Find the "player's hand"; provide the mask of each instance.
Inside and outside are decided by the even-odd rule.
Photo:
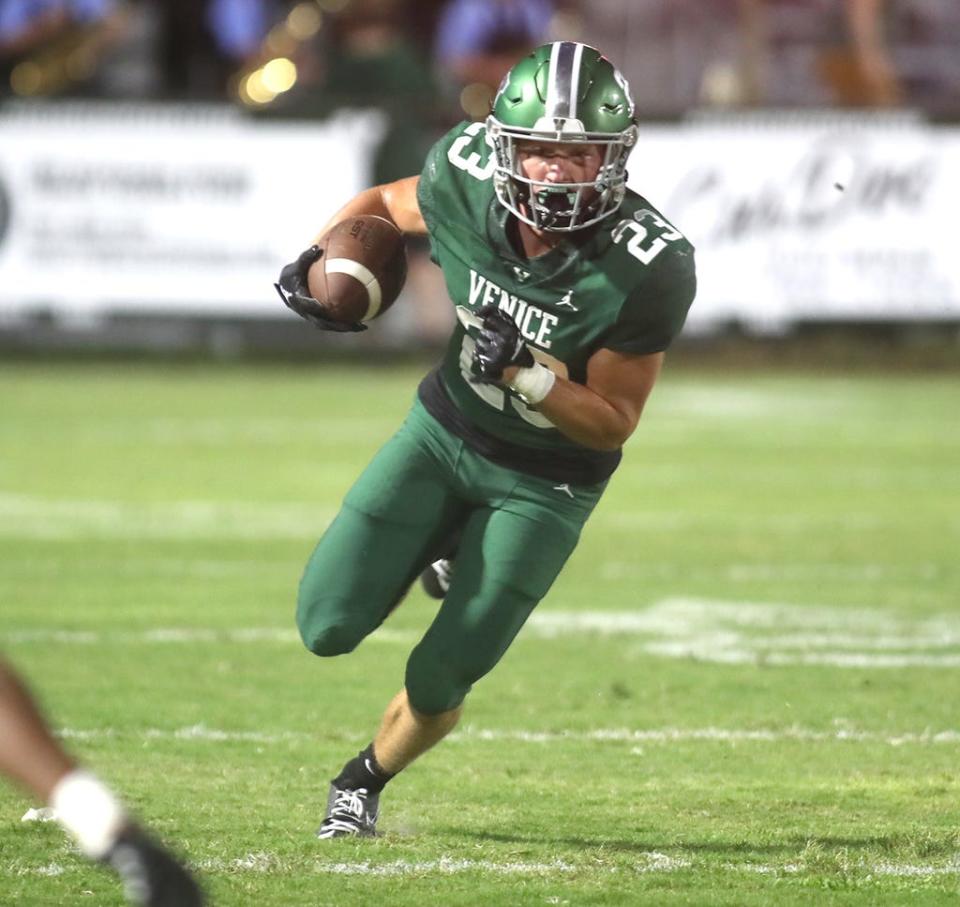
[[[512,366],[523,368],[531,367],[536,363],[523,338],[517,325],[509,315],[494,304],[490,304],[476,311],[482,322],[480,333],[477,338],[471,366],[472,372],[478,382],[497,382],[503,379],[505,369]]]
[[[310,295],[307,276],[309,269],[323,254],[323,250],[316,244],[307,249],[295,260],[282,268],[278,282],[274,286],[286,306],[298,315],[311,323],[320,330],[339,332],[356,332],[366,330],[368,325],[361,323],[348,323],[332,320],[326,314],[321,304]]]
[[[103,860],[118,873],[123,882],[128,902],[145,907],[202,907],[205,901],[203,892],[189,871],[166,849],[137,826],[130,826],[122,832]]]

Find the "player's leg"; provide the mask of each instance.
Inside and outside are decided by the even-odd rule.
[[[392,700],[374,743],[380,767],[391,777],[444,737],[457,724],[464,699],[474,682],[490,671],[510,645],[536,604],[543,598],[575,548],[582,527],[602,493],[602,486],[569,489],[559,501],[557,488],[547,481],[523,476],[495,506],[476,511],[467,522],[459,549],[456,572],[443,604],[429,630],[408,661],[405,689]],[[498,477],[488,464],[482,468],[490,476],[503,482],[516,475],[503,470]]]
[[[498,467],[458,444],[451,470],[464,496],[488,501],[489,506],[478,506],[466,521],[453,584],[431,628],[408,661],[406,685],[388,707],[374,742],[346,764],[332,784],[326,817],[317,835],[321,838],[374,833],[381,791],[392,776],[437,742],[456,725],[462,702],[472,683],[489,671],[502,655],[538,601],[544,596],[576,545],[581,528],[602,493],[602,486],[572,489]]]
[[[450,588],[430,628],[409,657],[406,674],[406,688],[411,706],[424,715],[437,715],[459,707],[473,684],[497,664],[536,605],[542,600],[576,547],[581,529],[600,494],[584,491],[582,500],[575,502],[541,501],[536,484],[543,480],[527,479],[523,484],[538,491],[531,499],[521,486],[503,506],[476,513],[466,526]]]
[[[420,712],[412,706],[405,687],[393,699],[385,711],[373,745],[380,766],[391,777],[400,771],[442,739],[456,726],[462,712],[462,705],[436,714],[427,714]]]
[[[58,820],[74,838],[88,857],[110,864],[123,879],[130,902],[153,907],[199,907],[203,900],[200,890],[186,869],[168,852],[133,822],[113,792],[101,781],[78,765],[53,736],[29,692],[14,671],[0,660],[0,772],[16,781],[53,808]]]
[[[340,511],[318,543],[307,564],[298,594],[297,621],[304,644],[317,655],[333,656],[349,652],[381,623],[407,590],[443,539],[462,518],[465,505],[450,486],[448,462],[454,454],[437,446],[412,416],[376,455],[347,494]]]
[[[462,444],[415,407],[404,426],[378,453],[345,498],[342,509],[321,540],[307,565],[298,597],[298,624],[304,642],[315,654],[329,656],[349,652],[385,618],[444,541],[464,519],[468,506],[453,478]],[[373,744],[348,763],[332,782],[325,817],[317,836],[322,838],[374,833],[379,793],[389,774],[378,763],[378,755]]]

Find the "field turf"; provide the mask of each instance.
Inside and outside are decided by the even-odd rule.
[[[64,740],[197,868],[216,905],[301,905],[954,904],[960,895],[960,385],[957,376],[666,371],[618,472],[567,569],[498,668],[474,689],[459,731],[393,782],[384,794],[380,839],[322,842],[314,839],[331,775],[370,739],[382,708],[399,686],[407,653],[432,617],[433,605],[416,588],[384,627],[350,656],[321,662],[299,645],[293,623],[294,594],[304,561],[354,476],[402,418],[421,368],[32,363],[0,365],[0,648],[25,674]],[[121,905],[117,880],[81,859],[56,825],[20,822],[32,800],[0,783],[0,905]]]

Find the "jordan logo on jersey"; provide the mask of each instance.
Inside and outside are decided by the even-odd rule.
[[[573,290],[568,290],[566,294],[556,303],[558,307],[565,307],[570,309],[575,312],[579,311],[577,308],[572,302]]]

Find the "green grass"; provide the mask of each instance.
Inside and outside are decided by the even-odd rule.
[[[948,904],[960,895],[960,565],[960,380],[954,376],[665,373],[610,488],[567,569],[498,669],[475,687],[459,732],[393,782],[383,797],[382,837],[372,841],[315,841],[329,777],[371,737],[382,708],[400,685],[407,652],[431,619],[432,605],[416,589],[383,629],[348,658],[318,661],[295,641],[292,607],[302,565],[354,476],[401,419],[420,375],[415,368],[19,364],[0,369],[0,646],[24,672],[67,742],[200,871],[216,905],[299,905]],[[116,879],[80,859],[56,826],[19,822],[31,800],[0,784],[0,905],[122,904]]]

